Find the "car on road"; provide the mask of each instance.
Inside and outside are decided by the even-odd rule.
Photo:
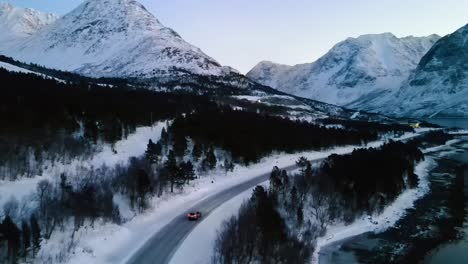
[[[199,220],[200,219],[202,215],[201,212],[191,212],[187,214],[187,216],[188,220],[193,221]]]

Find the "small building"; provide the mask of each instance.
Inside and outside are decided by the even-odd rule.
[[[413,128],[420,128],[420,123],[418,122],[417,123],[413,123],[409,125]]]

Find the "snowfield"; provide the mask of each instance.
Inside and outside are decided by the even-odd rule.
[[[115,153],[111,145],[104,145],[99,153],[87,160],[77,159],[68,164],[60,164],[62,163],[51,164],[43,173],[32,178],[23,178],[17,181],[0,181],[0,208],[2,208],[4,203],[12,197],[20,201],[28,197],[32,200],[34,199],[33,193],[35,192],[38,182],[47,179],[51,180],[53,177],[57,177],[62,173],[72,176],[76,176],[76,172],[78,168],[98,168],[104,165],[110,167],[114,167],[119,164],[126,164],[131,156],[141,156],[145,152],[149,139],[155,141],[159,140],[161,129],[167,125],[164,123],[159,123],[152,127],[141,127],[136,129],[135,133],[131,134],[127,138],[117,142],[114,146]]]
[[[0,68],[7,70],[7,71],[16,72],[30,74],[34,74],[41,75],[37,73],[27,70],[26,69],[15,66],[8,63],[2,62],[0,60]]]

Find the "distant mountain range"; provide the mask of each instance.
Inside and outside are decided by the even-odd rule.
[[[433,116],[468,117],[468,25],[453,33],[444,37],[437,42],[421,60],[415,71],[394,96],[390,96],[381,112],[386,112],[390,111],[396,115]],[[365,107],[368,110],[379,111],[378,106]]]
[[[6,4],[0,5],[0,55],[5,55],[21,62],[37,64],[48,68],[71,72],[94,78],[122,78],[147,84],[151,89],[165,90],[170,89],[194,90],[219,88],[229,94],[237,94],[239,89],[254,95],[269,94],[290,94],[354,109],[397,115],[431,116],[435,114],[466,115],[467,101],[461,97],[466,91],[465,62],[465,44],[463,40],[467,35],[464,29],[442,39],[438,36],[398,38],[390,33],[363,36],[348,39],[335,45],[326,55],[312,63],[293,66],[281,65],[270,62],[261,62],[247,74],[248,79],[232,68],[222,65],[196,47],[185,41],[173,30],[164,26],[136,0],[86,0],[71,12],[61,17],[36,11],[31,9],[19,8]],[[272,87],[283,92],[278,92],[266,86]]]
[[[354,102],[375,94],[380,94],[398,90],[402,84],[410,75],[424,55],[440,37],[435,34],[428,37],[412,37],[398,38],[390,33],[371,35],[364,35],[357,38],[350,38],[337,44],[326,54],[315,62],[291,66],[282,65],[269,62],[261,62],[246,75],[252,79],[285,92],[334,104],[352,107]]]
[[[13,47],[22,41],[35,34],[37,31],[54,22],[58,19],[58,15],[44,13],[28,8],[18,8],[6,3],[0,4],[0,29],[2,29],[0,36],[0,52],[5,52],[6,47]]]
[[[315,62],[293,66],[282,65],[271,62],[261,62],[246,75],[256,81],[288,93],[354,109],[398,116],[428,117],[435,116],[468,116],[468,51],[467,47],[468,29],[465,27],[450,35],[442,38],[436,35],[425,37],[411,37],[398,38],[391,33],[364,35],[357,38],[350,38],[337,44],[326,54]]]

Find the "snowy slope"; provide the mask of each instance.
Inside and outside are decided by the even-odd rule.
[[[56,22],[31,36],[17,45],[12,46],[4,50],[5,55],[9,56],[21,61],[36,63],[51,68],[74,72],[93,77],[132,77],[149,78],[161,76],[166,74],[189,73],[204,75],[221,75],[231,72],[230,68],[220,66],[215,60],[205,54],[199,49],[186,42],[173,30],[164,26],[138,2],[133,0],[87,0],[71,12],[60,18]]]
[[[391,111],[397,115],[410,115],[424,117],[428,117],[437,115],[442,116],[461,116],[468,117],[468,25],[462,28],[438,41],[433,47],[421,60],[415,72],[397,93],[383,102],[384,108],[375,107],[368,110],[377,111]]]
[[[41,74],[37,73],[36,73],[20,67],[4,62],[0,61],[0,69],[3,69],[11,72],[26,73],[33,73],[39,75]]]
[[[19,8],[3,2],[0,6],[0,27],[1,31],[0,38],[0,54],[6,48],[16,44],[20,41],[35,34],[39,30],[57,20],[58,16],[51,14],[44,13],[28,8]]]
[[[371,35],[364,35],[357,38],[349,38],[337,44],[325,55],[315,62],[311,63],[292,66],[279,65],[269,62],[262,62],[250,71],[247,76],[261,83],[291,94],[339,105],[352,106],[352,102],[359,100],[371,94],[384,93],[398,89],[416,67],[421,58],[440,37],[433,35],[426,37],[412,37],[398,38],[390,33]]]

